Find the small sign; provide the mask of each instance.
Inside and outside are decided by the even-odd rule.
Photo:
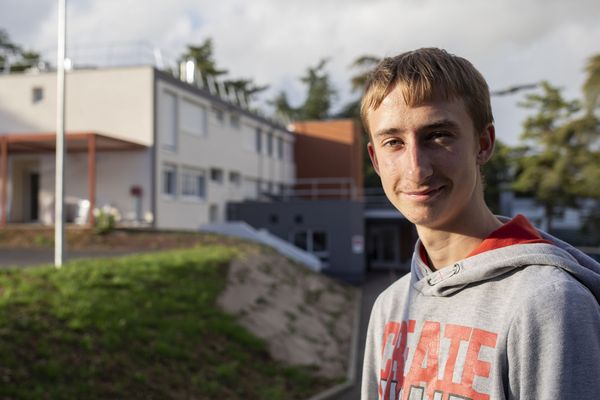
[[[353,253],[358,254],[362,254],[364,251],[364,237],[361,235],[353,235],[352,238],[352,249]]]
[[[130,194],[134,197],[142,197],[143,190],[141,186],[135,185],[130,187]]]

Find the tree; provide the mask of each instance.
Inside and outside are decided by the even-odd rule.
[[[31,51],[22,51],[19,58],[16,62],[12,63],[10,69],[11,72],[22,72],[30,68],[38,65],[41,61],[41,57],[39,53]]]
[[[299,119],[299,109],[292,106],[289,101],[287,95],[285,91],[280,91],[272,101],[268,102],[275,108],[275,114],[287,117],[291,120],[295,120]]]
[[[316,67],[309,67],[301,80],[307,87],[307,93],[306,98],[299,111],[300,118],[306,120],[321,120],[326,119],[329,115],[329,111],[336,93],[330,81],[329,75],[324,69],[329,60],[323,59],[318,63]]]
[[[350,68],[357,71],[351,78],[351,87],[353,92],[362,93],[367,82],[369,75],[374,68],[381,60],[379,57],[368,55],[363,55],[354,60]],[[381,187],[381,182],[371,163],[366,146],[363,146],[363,175],[364,179],[363,184],[365,188],[374,187]],[[354,118],[358,123],[362,123],[360,119],[360,97],[347,103],[338,115],[338,117],[350,118]]]
[[[546,82],[541,82],[542,93],[529,94],[520,106],[536,110],[536,114],[528,117],[524,123],[524,129],[521,138],[525,145],[521,148],[517,178],[512,187],[519,192],[531,193],[544,208],[548,231],[552,229],[553,218],[566,207],[576,207],[578,198],[598,195],[597,182],[593,180],[599,177],[598,165],[592,162],[598,156],[594,150],[594,143],[597,143],[597,121],[594,116],[588,114],[583,117],[575,118],[577,113],[582,108],[578,100],[568,101],[563,98],[559,89]]]
[[[218,68],[214,59],[213,52],[213,43],[211,38],[208,38],[199,45],[187,45],[187,51],[180,57],[179,61],[193,60],[195,63],[197,68],[205,79],[209,77],[217,77],[228,73],[227,70]]]
[[[243,94],[246,102],[250,104],[255,98],[258,93],[262,92],[267,89],[270,85],[258,85],[251,79],[232,79],[228,80],[224,80],[224,84],[228,90],[234,90],[239,93]]]
[[[588,113],[593,112],[596,108],[600,107],[600,54],[596,54],[588,59],[588,62],[586,66],[587,77],[583,87],[586,103]]]
[[[358,70],[356,74],[351,77],[351,86],[353,92],[362,92],[365,86],[368,79],[369,75],[374,68],[381,60],[380,58],[375,56],[369,55],[364,55],[359,57],[351,64],[351,68]]]
[[[491,210],[496,214],[502,213],[500,201],[501,194],[505,189],[509,187],[513,179],[514,172],[512,167],[514,159],[513,150],[512,148],[496,139],[494,154],[490,160],[484,165],[481,172],[483,177],[485,201]]]
[[[275,114],[282,115],[287,117],[292,120],[324,120],[330,116],[329,112],[333,101],[336,95],[336,91],[331,82],[329,74],[324,70],[328,60],[323,59],[314,67],[309,67],[306,71],[305,75],[300,78],[301,82],[306,86],[306,96],[302,104],[297,107],[292,106],[289,102],[287,95],[284,91],[279,92],[275,98],[269,102],[275,109]]]
[[[198,70],[201,75],[205,85],[209,85],[208,79],[216,79],[224,76],[228,74],[228,70],[219,68],[214,57],[214,48],[212,38],[207,38],[199,45],[187,45],[187,50],[179,57],[179,62],[190,60],[194,61]],[[230,78],[222,81],[224,87],[228,92],[233,89],[237,93],[242,93],[247,104],[249,107],[257,94],[267,89],[269,85],[257,85],[252,78]],[[221,87],[216,84],[216,89],[220,95],[227,95],[224,93],[220,93]],[[241,106],[245,104],[238,104]]]
[[[10,54],[15,55],[21,51],[20,47],[15,44],[11,41],[8,33],[4,29],[0,28],[0,50],[3,52],[0,55],[0,57],[4,57],[6,54]]]
[[[39,53],[32,51],[25,51],[18,45],[12,42],[8,33],[4,29],[0,28],[0,69],[4,69],[9,62],[9,72],[21,72],[39,64],[41,60],[41,57]]]
[[[370,55],[363,55],[354,60],[350,67],[350,68],[358,71],[351,77],[351,86],[352,92],[357,92],[362,94],[370,73],[381,60],[380,58]],[[360,119],[360,97],[346,103],[338,114],[336,114],[336,117],[341,118],[351,118]],[[365,171],[365,177],[368,173],[372,173],[369,171]]]

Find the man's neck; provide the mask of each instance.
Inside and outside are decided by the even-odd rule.
[[[492,232],[501,226],[502,224],[491,212],[486,206],[479,208],[479,211],[470,210],[469,215],[462,216],[456,220],[461,222],[458,227],[448,226],[441,229],[433,229],[421,226],[417,226],[419,237],[427,253],[429,267],[433,270],[436,270],[451,265],[455,262],[464,258],[479,246],[484,239]]]

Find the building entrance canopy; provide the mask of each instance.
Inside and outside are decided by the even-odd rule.
[[[90,204],[88,221],[94,222],[93,212],[95,204],[96,178],[96,153],[107,151],[123,151],[142,150],[147,148],[147,146],[96,132],[67,132],[65,136],[65,153],[77,153],[88,152],[88,192]],[[8,155],[13,154],[29,154],[56,153],[56,132],[47,133],[10,133],[0,134],[0,207],[1,211],[0,224],[5,225],[8,218],[6,214],[8,170]]]

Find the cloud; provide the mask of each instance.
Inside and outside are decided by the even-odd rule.
[[[55,2],[35,0],[3,0],[2,11],[0,14],[0,27],[6,30],[9,34],[12,40],[21,45],[27,49],[39,49],[38,44],[38,28],[48,17],[55,6]]]

